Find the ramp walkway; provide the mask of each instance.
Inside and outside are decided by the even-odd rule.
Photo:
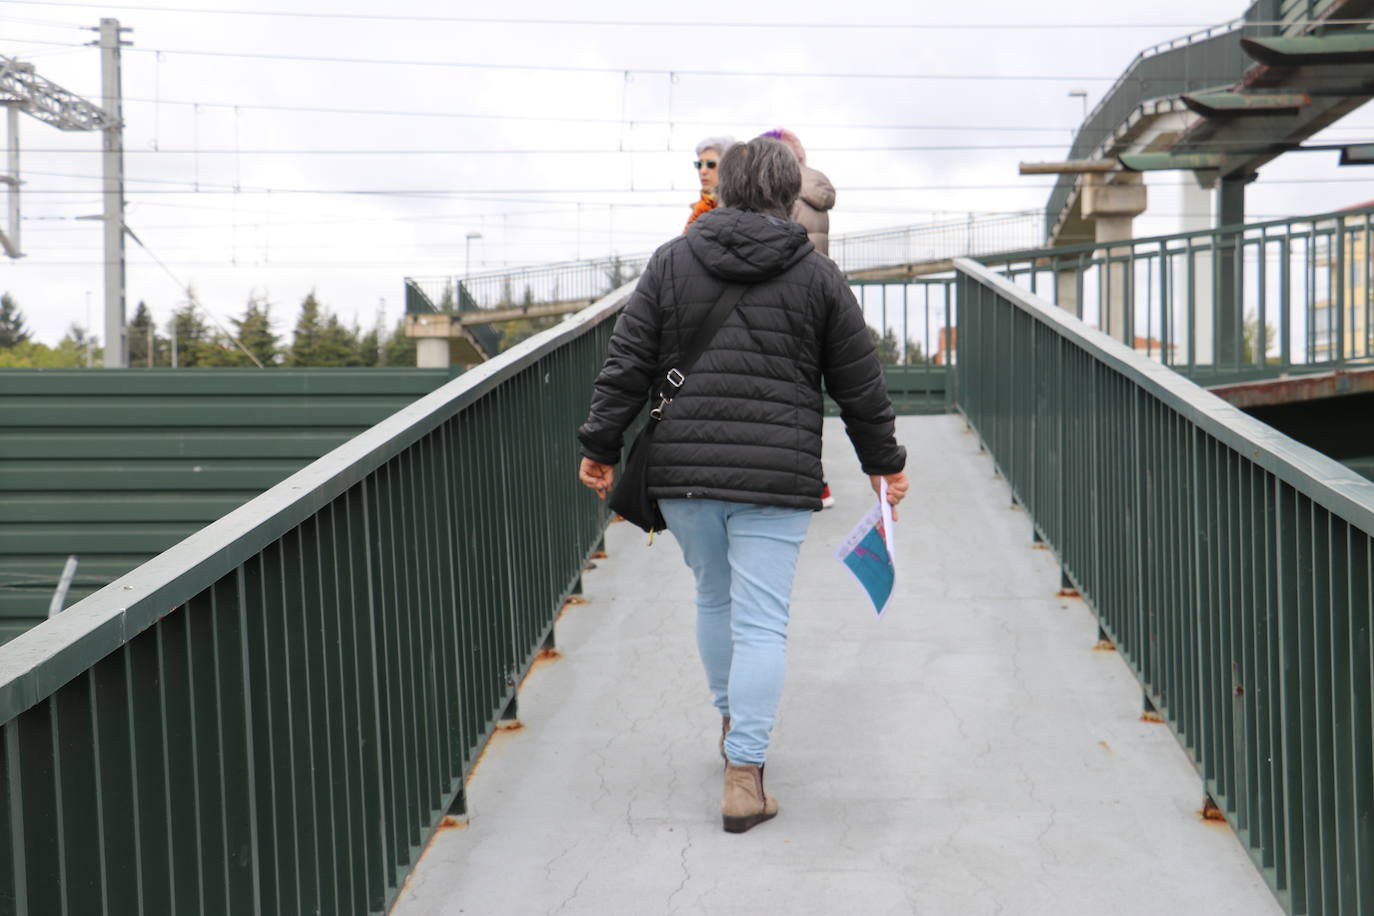
[[[1097,648],[1097,618],[1079,598],[1057,596],[1061,577],[1052,553],[1034,546],[1030,523],[959,416],[899,417],[914,484],[897,529],[900,598],[878,620],[830,553],[871,499],[838,420],[826,420],[826,464],[839,505],[814,517],[794,591],[788,681],[768,767],[768,786],[781,800],[780,817],[740,837],[720,831],[717,726],[696,657],[690,577],[670,536],[647,548],[643,534],[623,523],[609,527],[604,558],[584,578],[585,604],[570,607],[556,625],[558,656],[536,664],[519,691],[520,726],[497,731],[467,783],[467,818],[437,832],[391,911],[398,916],[481,914],[1024,914],[1265,914],[1283,911],[1227,824],[1204,820],[1198,775],[1166,726],[1141,721],[1141,687],[1116,652]]]

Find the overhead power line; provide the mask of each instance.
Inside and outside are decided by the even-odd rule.
[[[501,63],[466,61],[440,61],[409,59],[340,57],[324,55],[295,55],[254,52],[138,47],[127,47],[125,52],[233,59],[270,60],[303,63],[331,63],[526,72],[580,73],[614,75],[629,74],[642,75],[753,78],[945,81],[1003,81],[1115,82],[1116,77],[1080,75],[1000,74],[989,73],[963,74],[874,73],[844,72],[715,70],[684,68],[654,68],[631,66],[588,66],[524,63]],[[80,47],[72,43],[6,38],[7,42],[65,47]]]
[[[565,115],[515,115],[504,113],[448,112],[360,108],[322,107],[298,105],[272,105],[126,97],[125,103],[132,103],[250,111],[270,111],[378,116],[573,123],[645,126],[753,127],[773,122],[771,118],[696,120],[607,117],[580,117]],[[1063,133],[1067,126],[973,124],[961,125],[947,125],[809,122],[789,122],[789,127],[805,129],[900,130]]]
[[[184,148],[128,149],[125,155],[281,155],[304,156],[363,155],[372,156],[395,155],[405,156],[428,155],[456,156],[463,155],[569,155],[652,155],[691,156],[694,150],[688,148],[668,149],[660,148],[554,148],[461,148],[439,149],[280,148],[276,149],[252,148]],[[893,152],[984,151],[1064,149],[1065,143],[1048,144],[977,144],[809,147],[809,152],[842,153]],[[37,148],[28,152],[73,154],[98,153],[102,151],[73,148]]]
[[[379,21],[501,25],[662,28],[802,30],[960,30],[983,31],[1145,29],[1189,29],[1206,28],[1214,23],[1168,23],[1146,22],[1123,23],[1041,22],[1004,23],[988,22],[947,23],[915,22],[846,22],[745,21],[620,19],[461,16],[331,12],[148,5],[120,3],[121,10],[187,14],[356,21],[374,22]],[[98,9],[99,5],[63,0],[0,0],[10,5]]]

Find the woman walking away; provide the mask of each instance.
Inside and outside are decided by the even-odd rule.
[[[649,454],[648,487],[696,579],[698,645],[713,700],[723,719],[721,749],[726,765],[722,810],[724,830],[739,833],[777,815],[778,802],[764,791],[763,769],[783,684],[786,631],[796,561],[812,512],[821,508],[822,383],[841,408],[848,435],[876,491],[884,477],[894,506],[906,495],[905,451],[895,440],[893,411],[861,310],[834,263],[816,253],[802,226],[788,221],[801,181],[797,159],[776,139],[760,138],[730,148],[719,163],[722,206],[703,214],[688,231],[656,250],[613,332],[605,363],[596,381],[588,421],[577,431],[583,450],[579,478],[603,497],[611,488],[625,433],[652,391],[660,416]],[[736,303],[693,366],[678,366],[698,327],[729,300]],[[677,388],[663,382],[670,369],[681,371]]]
[[[696,145],[697,158],[694,163],[699,178],[701,189],[699,198],[693,206],[683,231],[704,213],[716,208],[719,203],[717,192],[719,180],[719,160],[735,142],[733,138],[728,136],[715,136],[705,138]]]

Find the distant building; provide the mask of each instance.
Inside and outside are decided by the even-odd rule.
[[[1374,326],[1371,322],[1371,313],[1374,309],[1370,283],[1370,234],[1374,224],[1374,215],[1361,213],[1343,218],[1344,230],[1338,237],[1335,224],[1329,224],[1329,233],[1316,236],[1314,243],[1317,247],[1314,259],[1312,325],[1308,328],[1310,357],[1313,363],[1374,356]],[[1374,200],[1345,209],[1356,210],[1374,207]]]

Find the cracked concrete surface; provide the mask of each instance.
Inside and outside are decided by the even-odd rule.
[[[1085,604],[1056,597],[1060,577],[1052,553],[1033,549],[1029,521],[957,417],[900,418],[913,486],[897,528],[900,596],[879,620],[830,553],[872,498],[837,421],[826,421],[826,467],[839,504],[813,520],[794,591],[787,684],[770,754],[766,782],[781,804],[780,817],[743,835],[726,835],[719,824],[719,725],[696,657],[690,577],[670,536],[646,548],[644,535],[622,523],[607,532],[608,557],[583,579],[589,604],[568,609],[555,634],[562,657],[533,673],[519,696],[523,730],[498,733],[468,791],[470,823],[437,836],[393,910],[396,916],[535,914],[914,914],[944,916],[1063,914],[1260,916],[1282,912],[1230,829],[1200,820],[1201,782],[1166,727],[1140,722],[1140,688],[1116,653],[1095,651],[1096,622]]]

